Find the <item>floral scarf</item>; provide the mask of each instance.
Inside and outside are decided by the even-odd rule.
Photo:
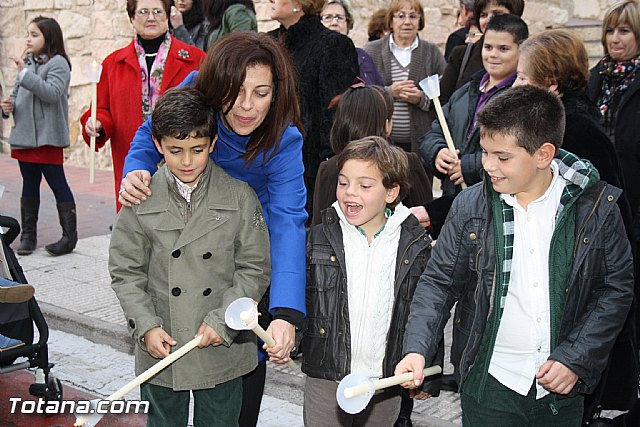
[[[597,105],[604,119],[604,124],[607,129],[615,129],[615,110],[620,99],[634,81],[640,74],[640,56],[634,58],[626,61],[617,61],[612,59],[610,55],[606,55],[598,64],[601,68],[600,74],[602,77],[602,87]]]
[[[140,67],[142,86],[142,122],[146,121],[151,114],[160,95],[162,78],[171,43],[171,36],[167,33],[164,41],[160,46],[150,71],[147,68],[144,49],[140,44],[137,37],[134,37],[134,45],[135,51],[138,57]]]

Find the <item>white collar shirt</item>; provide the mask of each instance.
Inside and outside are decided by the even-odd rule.
[[[395,42],[392,33],[389,38],[389,46],[392,53],[398,62],[402,67],[407,67],[411,61],[412,51],[418,47],[419,43],[417,35],[411,45],[405,48],[399,47]]]
[[[528,394],[540,366],[546,362],[550,354],[549,255],[550,246],[555,226],[555,218],[566,183],[565,179],[559,175],[557,166],[552,162],[553,177],[549,187],[542,196],[529,204],[526,210],[519,204],[515,196],[503,194],[499,196],[514,209],[514,245],[510,281],[503,314],[500,323],[488,372],[503,385],[523,396]],[[550,393],[536,382],[536,400]]]

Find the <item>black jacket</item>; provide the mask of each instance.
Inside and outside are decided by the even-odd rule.
[[[351,358],[351,338],[349,324],[345,259],[342,233],[338,216],[334,208],[330,207],[323,212],[323,223],[316,226],[311,230],[307,246],[307,316],[302,348],[303,358],[302,371],[311,377],[333,380],[340,380],[350,372]],[[393,375],[395,367],[402,357],[402,339],[411,301],[415,287],[430,257],[432,239],[412,214],[402,223],[396,263],[395,298],[382,372],[385,377]],[[440,377],[424,386],[423,390],[435,396],[439,394]],[[442,366],[444,357],[441,333],[436,344],[438,355],[434,363]]]
[[[617,152],[624,177],[625,189],[635,224],[640,224],[640,181],[637,176],[640,169],[640,78],[636,78],[629,88],[623,95],[617,107],[614,145]],[[589,97],[595,104],[602,90],[602,78],[599,73],[601,68],[597,66],[592,69],[588,89]]]
[[[437,341],[447,323],[453,303],[457,302],[453,323],[453,342],[451,350],[451,360],[454,365],[456,378],[461,387],[475,361],[490,312],[493,306],[496,256],[493,221],[489,201],[490,182],[483,182],[469,188],[456,197],[427,267],[416,288],[405,333],[405,353],[418,353],[423,355],[429,364],[437,352]],[[633,272],[630,248],[616,203],[620,190],[600,181],[584,192],[576,202],[576,236],[573,261],[566,290],[567,295],[558,337],[558,345],[548,357],[567,366],[581,378],[573,391],[580,393],[590,393],[596,386],[605,367],[612,347],[625,319],[632,300]]]
[[[325,27],[321,22],[319,16],[303,16],[297,23],[286,29],[282,26],[268,33],[272,36],[281,40],[292,57],[298,76],[297,80],[303,130],[304,130],[303,161],[305,168],[305,182],[307,190],[307,210],[310,215],[316,175],[320,162],[332,156],[329,136],[333,121],[334,110],[328,108],[333,97],[345,91],[354,81],[359,72],[358,58],[353,42],[347,37]]]

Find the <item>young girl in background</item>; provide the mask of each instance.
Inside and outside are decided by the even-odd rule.
[[[27,25],[26,58],[12,58],[18,69],[16,83],[10,98],[3,99],[0,104],[5,117],[13,113],[15,123],[10,135],[11,156],[18,160],[23,182],[21,201],[21,223],[22,231],[18,255],[29,255],[35,250],[37,242],[37,224],[40,201],[40,183],[43,175],[55,196],[60,223],[63,231],[63,237],[57,242],[44,247],[52,255],[64,255],[74,250],[77,240],[77,225],[75,200],[66,179],[63,167],[63,148],[70,146],[68,122],[68,98],[71,64],[65,51],[62,32],[58,23],[52,18],[38,16]]]

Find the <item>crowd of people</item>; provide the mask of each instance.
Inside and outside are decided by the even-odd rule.
[[[84,141],[96,140],[96,151],[110,142],[117,212],[109,250],[109,272],[135,346],[137,374],[200,334],[199,348],[140,386],[142,398],[151,402],[147,425],[188,425],[190,393],[194,394],[193,425],[257,426],[268,361],[281,365],[300,356],[305,375],[304,422],[305,426],[410,426],[413,400],[430,398],[447,389],[461,394],[463,425],[639,425],[640,325],[636,311],[640,293],[636,271],[640,271],[640,190],[635,173],[640,162],[640,1],[620,0],[609,7],[601,24],[604,55],[590,71],[586,46],[571,30],[553,29],[530,35],[524,18],[525,0],[460,0],[459,28],[448,37],[445,51],[420,36],[427,22],[419,0],[393,0],[370,17],[368,42],[358,49],[348,36],[355,20],[349,0],[270,0],[270,17],[281,25],[268,33],[257,33],[256,11],[252,0],[126,0],[126,12],[135,32],[131,43],[103,58],[94,122],[88,109],[80,118]],[[74,197],[63,172],[64,148],[69,146],[68,97],[71,68],[61,28],[53,18],[37,17],[28,23],[25,54],[11,59],[18,69],[15,88],[0,101],[3,117],[15,119],[9,142],[23,179],[19,256],[35,251],[42,175],[56,196],[62,239],[45,247],[52,256],[72,253],[78,239]],[[376,394],[359,414],[347,414],[335,401],[339,381],[352,372],[372,379],[413,372],[413,380]],[[259,321],[276,343],[272,347],[224,324],[225,307],[239,297],[253,298],[262,314]],[[452,374],[423,378],[423,367],[444,364],[444,330],[453,309]],[[433,74],[440,76],[441,116],[419,82]],[[21,285],[2,281],[2,294],[11,302],[27,298]],[[602,410],[622,411],[616,419],[601,418]],[[432,180],[440,179],[442,194],[434,199]],[[0,335],[0,343],[19,345],[14,338]]]

